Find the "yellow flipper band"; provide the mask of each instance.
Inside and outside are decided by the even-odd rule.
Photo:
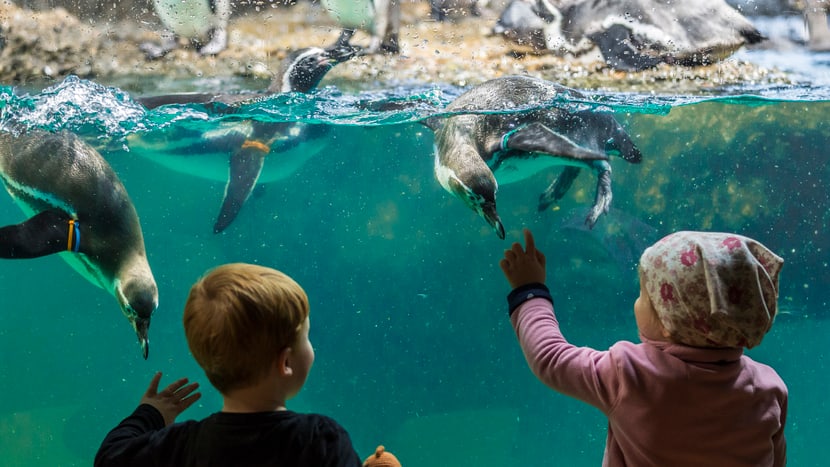
[[[68,222],[69,226],[68,241],[67,247],[67,251],[72,251],[77,253],[79,251],[80,243],[80,227],[79,222],[71,218]]]
[[[245,140],[242,145],[242,149],[247,149],[251,148],[256,149],[264,153],[270,153],[270,147],[262,142],[255,140]]]

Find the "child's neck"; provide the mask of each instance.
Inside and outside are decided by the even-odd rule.
[[[270,387],[263,385],[258,385],[251,387],[238,389],[231,391],[227,394],[223,394],[223,403],[222,412],[241,413],[268,412],[286,410],[285,399],[282,394]]]

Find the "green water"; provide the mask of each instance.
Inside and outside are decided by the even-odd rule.
[[[217,117],[200,108],[174,108],[146,114],[117,92],[98,101],[85,94],[85,106],[54,106],[58,94],[17,96],[0,88],[0,108],[34,125],[72,129],[100,147],[128,189],[141,217],[149,259],[159,286],[160,304],[150,328],[150,360],[143,360],[134,334],[111,295],[85,281],[57,257],[0,263],[0,396],[0,456],[4,465],[89,465],[103,435],[135,407],[155,370],[164,371],[165,381],[185,375],[204,384],[203,399],[181,417],[200,418],[219,409],[221,402],[187,352],[180,316],[189,285],[208,268],[240,260],[273,266],[294,276],[306,289],[312,304],[311,337],[318,357],[306,386],[288,408],[330,414],[346,427],[362,457],[382,442],[408,466],[584,466],[600,464],[605,438],[605,419],[597,410],[548,390],[530,374],[505,314],[507,286],[496,264],[503,250],[529,226],[549,261],[548,277],[565,335],[574,343],[603,349],[619,339],[637,340],[632,307],[638,292],[634,263],[645,245],[677,229],[734,231],[757,238],[785,258],[780,295],[781,314],[763,344],[748,354],[776,368],[791,388],[787,433],[790,466],[830,466],[827,390],[830,368],[826,344],[830,331],[828,169],[825,161],[830,133],[830,102],[806,97],[767,100],[736,96],[724,99],[604,95],[591,101],[605,104],[598,111],[614,110],[643,153],[642,165],[613,160],[613,208],[590,233],[580,226],[594,196],[595,178],[583,173],[556,211],[536,212],[537,196],[556,175],[556,170],[499,189],[498,205],[508,240],[499,240],[485,222],[444,191],[433,178],[432,134],[417,122],[461,90],[417,89],[418,103],[388,113],[363,110],[366,102],[407,100],[407,93],[356,96],[329,90],[314,98],[291,97],[262,103],[231,116]],[[185,121],[208,128],[219,120],[250,118],[293,119],[332,125],[330,146],[290,177],[259,188],[228,231],[214,236],[212,229],[225,184],[176,172],[122,149],[125,135],[135,131],[170,131]],[[0,204],[0,226],[22,221],[22,214],[9,198]]]

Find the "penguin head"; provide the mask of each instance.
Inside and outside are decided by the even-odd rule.
[[[115,295],[124,314],[130,322],[135,331],[142,349],[143,357],[147,360],[149,349],[149,339],[148,335],[151,317],[158,305],[158,289],[152,275],[131,275],[121,280],[117,280],[115,286]]]
[[[463,202],[485,220],[493,229],[500,239],[505,239],[504,229],[496,208],[496,194],[498,187],[496,180],[489,168],[485,173],[475,174],[461,178],[453,176],[448,179],[445,187],[452,194]]]
[[[337,44],[325,49],[314,47],[304,48],[291,53],[285,60],[280,74],[274,80],[268,88],[268,92],[296,92],[307,93],[315,89],[328,71],[338,64],[355,56],[358,50],[357,48],[346,44]]]

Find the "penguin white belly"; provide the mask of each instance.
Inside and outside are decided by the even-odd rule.
[[[213,181],[227,182],[229,175],[229,161],[232,153],[239,149],[239,145],[250,132],[249,123],[234,122],[205,133],[191,133],[187,136],[175,135],[171,138],[160,132],[145,134],[133,133],[127,139],[131,153],[148,159],[170,170]],[[311,138],[296,145],[285,151],[274,150],[266,156],[262,171],[258,179],[258,183],[266,183],[286,178],[295,172],[307,161],[325,149],[329,144],[328,138]],[[226,144],[204,145],[204,141],[224,141],[239,141],[235,146]],[[285,138],[297,138],[301,129],[298,125],[289,131]],[[233,133],[239,133],[237,138],[222,138]]]
[[[145,134],[137,133],[130,134],[127,138],[130,153],[146,158],[170,170],[214,181],[227,181],[230,150],[224,147],[212,148],[200,145],[204,136],[195,132],[192,136],[169,138],[162,132],[153,132]]]
[[[362,29],[369,30],[373,29],[374,15],[374,10],[371,1],[365,0],[322,0],[323,6],[333,18],[337,20],[343,27],[354,29]]]
[[[197,38],[207,36],[214,22],[210,20],[216,14],[211,10],[209,0],[154,0],[155,11],[165,26],[178,35],[187,38]]]
[[[566,158],[554,157],[548,154],[525,154],[518,156],[513,156],[502,160],[495,168],[491,165],[491,170],[493,170],[493,174],[500,185],[508,184],[523,180],[534,175],[543,170],[556,166],[572,166],[582,168],[592,168],[589,164],[577,160]]]

